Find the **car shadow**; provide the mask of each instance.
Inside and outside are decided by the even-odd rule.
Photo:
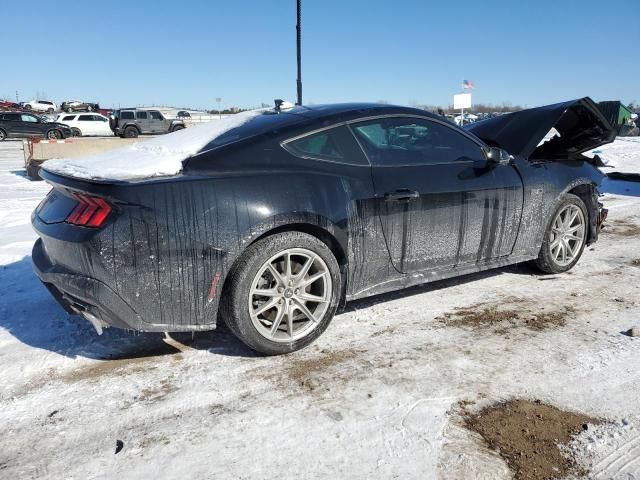
[[[110,328],[104,329],[103,334],[99,336],[89,322],[78,316],[70,315],[56,302],[33,272],[30,257],[26,256],[18,262],[0,266],[0,327],[24,344],[72,358],[82,357],[103,360],[119,360],[172,355],[192,349],[209,352],[218,355],[241,357],[256,357],[260,355],[247,347],[233,335],[223,323],[219,322],[218,328],[212,332],[174,333],[169,335],[162,333],[142,333]],[[349,302],[341,314],[397,299],[468,283],[506,273],[528,275],[535,275],[537,271],[525,264],[520,264],[430,283]]]
[[[176,354],[188,350],[195,349],[225,356],[253,357],[258,355],[243,344],[222,324],[214,332],[176,333],[167,336],[163,333],[139,333],[112,328],[104,329],[103,335],[98,335],[89,322],[77,316],[70,315],[57,303],[32,271],[31,256],[26,256],[22,260],[6,265],[0,265],[0,327],[25,345],[53,352],[71,358],[81,357],[106,360],[117,360]]]

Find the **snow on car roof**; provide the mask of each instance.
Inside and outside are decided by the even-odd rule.
[[[197,153],[205,146],[223,134],[244,124],[254,117],[263,114],[265,110],[253,110],[205,123],[151,139],[91,156],[63,159],[52,159],[43,163],[42,168],[53,173],[71,177],[92,180],[130,180],[179,174],[183,167],[183,161]]]

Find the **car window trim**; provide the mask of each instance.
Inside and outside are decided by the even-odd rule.
[[[344,159],[333,159],[326,157],[300,153],[290,146],[288,144],[322,132],[343,126],[348,126],[348,122],[345,121],[322,127],[287,139],[280,142],[280,146],[286,151],[295,157],[304,159],[324,162],[348,166],[365,167],[371,167],[371,163],[369,159],[365,154],[364,158],[369,162],[366,164],[360,164],[348,162]],[[353,137],[353,134],[348,127],[347,129]],[[362,147],[358,144],[360,148]]]
[[[486,155],[485,150],[487,146],[463,130],[462,131],[455,128],[447,122],[438,119],[412,114],[386,114],[367,117],[363,117],[358,119],[345,122],[349,130],[355,139],[371,166],[378,168],[411,167],[435,165],[447,165],[456,164],[473,163],[474,161],[470,160],[443,162],[433,162],[385,165],[373,164],[370,159],[365,148],[362,144],[358,136],[353,130],[352,124],[361,123],[373,120],[388,118],[415,118],[433,122],[444,126],[462,135],[478,145],[486,160]]]

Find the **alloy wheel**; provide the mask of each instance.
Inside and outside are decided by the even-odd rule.
[[[565,266],[573,262],[580,253],[585,240],[586,228],[586,224],[585,217],[582,210],[576,205],[570,204],[558,212],[553,222],[552,226],[550,242],[550,248],[551,258],[560,266]]]
[[[47,132],[47,138],[50,140],[56,140],[60,138],[60,133],[55,130],[49,130],[51,131]]]
[[[320,256],[309,250],[302,248],[294,248],[285,250],[273,256],[261,266],[252,283],[249,295],[249,312],[253,325],[262,336],[274,342],[291,342],[306,336],[318,326],[330,305],[332,290],[331,274],[327,265]]]

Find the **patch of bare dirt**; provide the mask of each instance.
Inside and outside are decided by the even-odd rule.
[[[353,361],[362,351],[352,350],[331,351],[323,350],[320,354],[304,358],[295,358],[291,356],[291,361],[288,357],[285,371],[289,380],[297,384],[301,387],[309,391],[315,390],[323,384],[322,378],[330,377],[332,382],[339,379],[334,375],[331,375],[332,370],[337,366]],[[344,370],[341,370],[341,376],[349,376]],[[342,378],[345,382],[349,378]]]
[[[575,308],[568,306],[554,308],[550,306],[548,310],[542,310],[525,299],[515,298],[511,298],[499,303],[481,303],[463,307],[457,307],[452,311],[435,318],[446,325],[461,328],[493,328],[496,333],[506,334],[511,327],[524,327],[534,331],[542,331],[550,328],[564,326],[566,322],[566,318],[575,312]]]
[[[147,401],[154,402],[162,399],[171,393],[177,390],[173,384],[169,381],[165,379],[160,385],[143,388],[139,395],[134,398],[137,401]]]
[[[383,335],[392,334],[397,332],[398,328],[398,326],[389,326],[385,328],[372,333],[370,337],[374,338]]]
[[[587,426],[601,423],[599,419],[577,413],[564,411],[538,401],[513,400],[488,407],[475,414],[466,414],[464,421],[467,428],[479,434],[491,449],[496,450],[513,471],[516,480],[539,480],[564,477],[570,475],[586,475],[587,473],[578,467],[574,459],[562,447],[570,442],[573,436],[590,427]]]
[[[603,228],[603,233],[617,236],[622,237],[631,237],[640,236],[640,226],[631,218],[625,218],[623,219],[617,220],[610,222],[606,222],[604,230]]]
[[[183,359],[181,352],[169,354],[163,352],[159,355],[153,355],[111,360],[103,360],[85,367],[79,368],[63,376],[62,380],[68,383],[89,380],[95,380],[105,376],[122,375],[127,375],[143,371],[156,369],[157,365],[168,358],[174,361]]]

